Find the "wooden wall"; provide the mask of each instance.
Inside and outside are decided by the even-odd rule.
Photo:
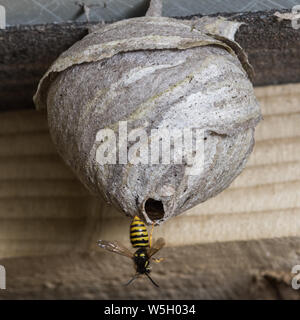
[[[18,111],[0,113],[0,258],[24,256],[56,254],[74,251],[96,250],[96,240],[101,238],[109,240],[116,239],[128,243],[128,228],[129,220],[99,200],[90,195],[58,156],[51,141],[47,127],[46,115],[35,111]],[[256,145],[245,170],[233,183],[229,188],[216,197],[196,207],[158,228],[154,234],[164,236],[169,246],[178,246],[230,241],[270,239],[300,236],[300,84],[287,85],[255,88],[256,93],[261,105],[264,119],[259,125],[256,132]]]

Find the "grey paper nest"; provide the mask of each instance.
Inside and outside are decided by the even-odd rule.
[[[103,196],[127,215],[133,216],[138,215],[148,223],[156,220],[158,224],[216,195],[227,187],[243,169],[254,144],[254,129],[261,117],[250,79],[252,70],[245,54],[232,37],[238,25],[221,19],[201,19],[196,22],[159,17],[143,17],[125,20],[98,28],[74,45],[56,60],[41,80],[34,100],[38,109],[47,108],[49,125],[52,138],[60,154],[81,180],[94,193]],[[146,128],[147,133],[156,128],[182,129],[190,127],[204,129],[204,169],[199,175],[187,175],[188,163],[178,164],[108,164],[100,165],[96,158],[97,151],[101,142],[96,137],[100,129],[113,129],[118,139],[118,121],[127,121],[128,132],[140,128]],[[129,148],[134,142],[127,142]]]

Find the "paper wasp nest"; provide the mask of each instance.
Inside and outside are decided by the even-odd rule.
[[[103,195],[110,202],[117,206],[126,214],[131,216],[138,215],[149,224],[154,220],[160,223],[216,195],[227,187],[242,170],[254,145],[254,129],[260,118],[260,111],[250,79],[252,70],[242,49],[232,38],[239,24],[221,19],[203,19],[189,21],[160,17],[148,16],[125,20],[97,28],[62,54],[53,64],[41,80],[34,100],[38,109],[47,108],[49,125],[52,138],[60,154],[81,180],[93,193]],[[201,130],[200,141],[192,135],[192,145],[182,147],[182,154],[187,155],[198,143],[204,152],[202,171],[195,174],[187,174],[192,166],[183,155],[181,163],[173,161],[155,164],[149,160],[153,150],[143,148],[154,139],[151,129],[163,129],[167,130],[197,128]],[[127,152],[141,159],[148,158],[148,162],[133,163],[124,158],[118,162],[119,156]],[[104,156],[111,160],[117,159],[116,163],[101,164],[99,154],[106,142],[107,147]],[[115,138],[108,136],[102,137],[105,128],[109,134],[115,133]],[[175,155],[177,151],[171,142],[170,154]],[[119,135],[120,124],[127,129]],[[142,130],[147,135],[136,135]],[[163,159],[162,150],[158,158]]]

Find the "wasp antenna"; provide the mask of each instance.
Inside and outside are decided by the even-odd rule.
[[[150,277],[148,273],[145,273],[146,275],[153,284],[157,287],[159,287],[159,285],[155,283],[153,279]]]
[[[125,284],[124,285],[124,286],[128,286],[130,284],[136,279],[137,279],[137,275],[136,275]]]

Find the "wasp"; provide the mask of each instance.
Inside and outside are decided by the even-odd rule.
[[[98,245],[102,248],[111,252],[117,253],[132,259],[134,263],[135,267],[136,273],[132,279],[124,285],[128,285],[140,276],[145,274],[151,282],[157,287],[160,287],[153,280],[150,276],[150,269],[149,265],[151,260],[157,262],[161,262],[163,258],[159,259],[152,257],[155,254],[165,245],[165,240],[162,238],[160,238],[152,244],[152,235],[154,227],[153,223],[152,228],[149,238],[147,229],[143,221],[137,216],[135,216],[131,223],[130,228],[130,240],[133,247],[138,249],[134,252],[133,252],[126,247],[121,244],[117,241],[111,241],[99,240]]]

